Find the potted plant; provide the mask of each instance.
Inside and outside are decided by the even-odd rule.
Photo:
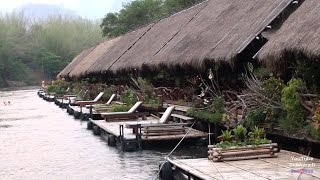
[[[236,160],[240,160],[257,158],[262,157],[276,157],[274,153],[277,151],[276,144],[265,138],[265,130],[256,126],[249,132],[243,125],[239,125],[232,130],[228,130],[222,131],[222,136],[219,136],[220,142],[214,145],[209,145],[208,158],[213,161]]]

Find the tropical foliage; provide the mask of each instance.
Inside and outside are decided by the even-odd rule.
[[[302,100],[300,96],[300,94],[304,86],[304,85],[301,79],[297,79],[293,78],[288,83],[287,87],[284,88],[282,92],[283,96],[282,95],[282,100],[286,113],[286,117],[282,120],[282,125],[288,132],[292,132],[297,130],[301,128],[305,125],[305,121],[306,117],[303,106],[301,104]]]
[[[103,20],[100,26],[101,26],[104,36],[111,37],[117,36],[157,20],[163,18],[183,9],[200,2],[204,0],[136,0],[124,5],[123,9],[116,13],[108,13]]]
[[[224,99],[221,97],[215,97],[210,105],[204,108],[193,108],[188,110],[187,113],[189,115],[198,119],[203,120],[209,122],[219,122],[223,121],[224,116],[226,112],[225,113],[224,106]]]
[[[218,147],[225,148],[232,147],[236,147],[250,145],[257,145],[270,143],[270,140],[266,139],[265,136],[265,130],[256,126],[250,131],[248,132],[246,128],[242,125],[240,124],[233,129],[231,130],[228,129],[224,131],[222,131],[222,135],[219,136],[220,142],[215,145]]]
[[[10,14],[0,15],[0,86],[9,86],[11,81],[23,81],[28,84],[39,83],[38,81],[42,79],[54,79],[57,74],[74,58],[74,56],[84,49],[97,43],[102,39],[98,23],[77,17],[55,15],[41,21],[34,21],[20,13],[14,12]]]

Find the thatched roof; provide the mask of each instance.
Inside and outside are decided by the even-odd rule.
[[[71,75],[82,75],[86,73],[102,73],[108,71],[116,72],[123,70],[139,69],[143,66],[156,67],[160,65],[164,65],[168,67],[180,65],[186,65],[198,68],[204,67],[205,61],[209,61],[217,63],[224,62],[232,64],[236,58],[255,38],[259,34],[293,1],[290,0],[208,0],[198,5],[159,21],[121,36],[114,45],[107,47],[102,55],[102,49],[97,52],[93,51],[91,55],[87,58],[82,58],[83,62],[78,65],[73,71],[69,69],[66,74],[72,71]]]
[[[237,55],[242,52],[255,37],[264,30],[266,26],[270,23],[290,4],[291,0],[210,0],[207,5],[191,22],[187,24],[183,30],[158,53],[150,60],[145,64],[149,66],[156,66],[160,64],[173,66],[178,65],[189,65],[195,67],[203,67],[205,59],[217,63],[222,62],[233,63]]]
[[[119,39],[115,45],[111,47],[99,58],[95,62],[87,71],[87,73],[100,73],[104,71],[106,71],[122,56],[143,36],[154,24],[155,23],[153,23],[144,27],[128,33],[124,35]],[[135,52],[138,53],[140,52]]]
[[[78,55],[63,69],[57,76],[58,78],[67,77],[72,70],[89,54],[95,47],[95,46],[92,47],[87,49],[83,51]]]
[[[191,8],[159,21],[153,26],[151,28],[135,45],[120,58],[111,66],[109,70],[113,72],[120,71],[124,69],[133,69],[137,68],[138,69],[148,60],[149,60],[170,41],[198,14],[207,4],[207,2],[200,4]]]
[[[69,74],[70,77],[77,77],[85,75],[86,71],[97,61],[100,57],[121,39],[121,36],[118,37],[113,39],[106,40],[98,45],[77,64],[74,68]]]
[[[272,66],[285,59],[286,54],[292,54],[298,55],[302,53],[305,56],[311,59],[320,58],[320,0],[305,0],[297,10],[286,20],[282,26],[276,33],[272,35],[267,43],[263,47],[258,54],[258,58],[266,63],[267,65]]]

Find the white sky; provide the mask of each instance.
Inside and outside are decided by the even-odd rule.
[[[3,13],[10,12],[15,9],[17,9],[26,4],[51,4],[63,6],[65,8],[70,10],[83,17],[85,17],[91,19],[95,19],[102,18],[109,12],[115,12],[120,10],[122,6],[122,3],[130,2],[132,0],[0,0],[0,12]]]

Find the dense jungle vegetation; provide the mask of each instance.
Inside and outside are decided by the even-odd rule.
[[[59,15],[52,16],[45,20],[39,21],[34,21],[30,18],[25,17],[23,13],[19,13],[13,12],[12,14],[0,15],[0,87],[30,84],[39,84],[40,79],[54,79],[57,74],[73,59],[75,55],[84,49],[97,43],[102,39],[99,23],[80,18],[81,17],[67,17]]]
[[[21,13],[14,12],[9,14],[0,14],[0,87],[38,84],[42,79],[49,80],[55,79],[56,75],[79,53],[83,50],[103,40],[102,35],[109,37],[117,36],[156,20],[168,16],[203,0],[136,0],[123,5],[123,9],[116,13],[109,13],[100,21],[92,21],[75,16],[71,16],[53,15],[44,20],[37,20],[24,16],[23,12]]]
[[[200,2],[204,0],[136,0],[124,5],[123,9],[116,13],[108,13],[103,20],[101,24],[102,31],[104,36],[113,37],[120,35],[149,23],[163,18],[182,10]]]

